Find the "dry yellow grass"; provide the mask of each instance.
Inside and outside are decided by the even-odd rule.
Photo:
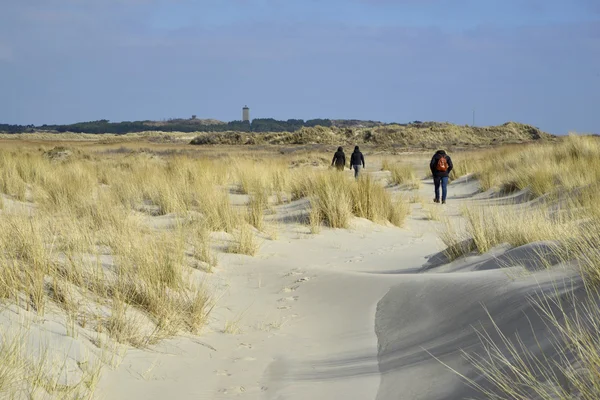
[[[423,213],[425,219],[431,221],[440,221],[440,220],[442,216],[442,207],[438,204],[423,203],[422,205],[422,209]]]
[[[277,237],[272,221],[265,221],[279,203],[307,197],[313,206],[310,211],[311,231],[318,232],[324,223],[333,227],[347,227],[352,214],[383,223],[403,224],[409,209],[407,202],[394,200],[382,186],[366,175],[358,181],[312,166],[323,162],[323,155],[306,153],[281,157],[238,153],[235,158],[197,158],[181,155],[159,156],[147,151],[123,151],[97,154],[74,144],[92,142],[92,137],[72,135],[65,139],[64,147],[53,148],[50,143],[0,151],[0,302],[13,305],[47,318],[60,314],[64,318],[67,335],[80,339],[94,331],[100,336],[92,342],[110,348],[106,340],[134,347],[150,346],[165,338],[182,333],[200,333],[216,302],[204,282],[205,272],[212,272],[219,262],[211,238],[211,232],[228,232],[234,239],[228,251],[255,256],[260,247],[259,236]],[[64,398],[65,392],[43,383],[55,398]],[[2,351],[10,355],[14,345],[7,342]],[[107,137],[106,149],[119,149],[107,143],[120,139]],[[3,377],[11,375],[0,368],[0,393]]]
[[[498,206],[470,207],[463,210],[467,223],[466,230],[480,252],[486,252],[492,247],[502,243],[506,243],[517,246],[539,240],[556,240],[569,243],[576,238],[587,237],[591,226],[595,226],[599,213],[598,198],[600,187],[597,183],[600,176],[600,143],[594,138],[571,136],[558,144],[530,147],[525,149],[511,148],[496,152],[488,151],[479,161],[471,156],[471,164],[480,170],[476,173],[483,189],[495,187],[506,191],[528,189],[536,196],[547,195],[546,201],[534,206]]]
[[[204,263],[206,272],[212,272],[214,268],[218,265],[218,258],[211,248],[210,237],[210,231],[201,223],[196,223],[189,233],[189,238],[192,248],[193,256],[199,261]]]
[[[228,251],[231,253],[248,255],[253,256],[257,253],[260,246],[258,242],[256,237],[252,231],[252,229],[249,225],[243,224],[233,235],[234,239],[228,248]]]
[[[26,345],[29,341],[26,332],[19,332],[15,334],[7,334],[3,331],[0,337],[0,397],[8,399],[19,399],[24,398],[33,399],[44,398],[67,399],[92,399],[100,376],[103,364],[99,359],[83,361],[79,363],[81,374],[80,379],[68,385],[63,384],[63,378],[68,375],[66,363],[67,356],[59,357],[48,346],[44,345],[32,352]]]
[[[133,346],[144,347],[183,331],[198,333],[204,325],[213,305],[212,298],[188,264],[186,253],[191,245],[191,254],[206,264],[210,271],[216,264],[216,256],[211,252],[209,230],[234,230],[240,223],[236,212],[229,202],[226,186],[230,178],[219,170],[219,166],[195,160],[176,158],[169,160],[121,157],[102,161],[78,154],[68,157],[54,158],[33,151],[21,153],[0,152],[0,160],[4,173],[0,187],[11,207],[10,212],[0,213],[0,297],[4,303],[12,303],[43,316],[57,307],[65,313],[67,334],[76,337],[79,329],[91,329],[110,336],[113,340]],[[163,231],[143,222],[143,214],[157,215],[173,213],[175,221],[191,213],[196,224]],[[70,393],[45,382],[44,389],[55,398],[70,398]],[[16,344],[5,344],[2,351],[10,353]],[[111,265],[104,265],[99,261],[102,254]]]
[[[352,200],[350,190],[350,181],[344,176],[336,172],[320,174],[315,181],[306,181],[311,198],[311,206],[319,210],[316,214],[320,216],[327,225],[332,228],[347,228],[352,214]]]
[[[417,177],[414,167],[408,164],[393,163],[388,162],[384,163],[382,169],[390,171],[389,183],[397,185],[408,185],[408,188],[415,189],[420,188],[421,182]]]
[[[310,219],[311,231],[319,231],[319,219],[330,227],[335,228],[348,228],[351,216],[362,217],[378,223],[388,221],[398,226],[402,226],[410,210],[407,202],[403,200],[394,200],[388,191],[368,175],[364,175],[357,181],[335,171],[328,171],[318,175],[305,178],[304,183],[295,184],[308,193],[311,199],[311,208]]]
[[[600,176],[600,162],[597,157],[600,152],[600,141],[593,137],[571,135],[556,143],[542,143],[534,145],[512,146],[458,154],[453,159],[455,166],[452,176],[456,177],[470,173],[474,173],[478,179],[483,190],[494,188],[510,191],[519,190],[527,188],[536,196],[582,187],[597,181]]]
[[[146,345],[183,330],[198,331],[211,308],[210,298],[187,264],[185,253],[191,246],[191,255],[204,264],[208,272],[218,263],[210,245],[210,231],[225,231],[235,234],[235,252],[254,255],[258,248],[257,241],[238,210],[230,204],[228,187],[238,185],[250,193],[248,220],[259,229],[264,229],[264,214],[269,205],[269,195],[277,195],[282,200],[291,190],[291,173],[284,163],[272,161],[264,164],[262,169],[252,161],[231,165],[227,161],[209,161],[181,157],[161,158],[127,154],[100,160],[91,155],[63,148],[47,151],[0,152],[0,163],[3,173],[0,189],[11,201],[26,202],[22,211],[0,214],[0,296],[43,315],[49,301],[60,306],[73,320],[98,321],[96,329],[106,331],[118,340],[137,345]],[[142,222],[144,213],[149,216],[171,214],[177,220],[191,215],[190,223],[170,232],[161,232]],[[127,325],[128,311],[143,311],[153,328],[133,339],[127,332],[135,330]],[[110,307],[112,311],[108,318],[77,315],[77,306],[81,301]],[[95,262],[101,253],[110,257],[113,265],[108,268]]]
[[[597,201],[600,189],[597,183],[600,172],[600,144],[595,138],[571,136],[557,144],[524,149],[513,148],[485,154],[478,160],[471,157],[473,169],[484,189],[495,187],[507,191],[527,189],[535,196],[545,196],[544,202],[518,205],[470,207],[463,210],[465,221],[464,227],[446,221],[447,228],[442,238],[448,247],[447,253],[450,258],[456,258],[474,249],[483,253],[499,244],[506,243],[512,246],[518,246],[537,241],[551,241],[555,244],[553,256],[563,263],[579,267],[587,290],[583,298],[561,294],[543,293],[531,300],[554,333],[548,336],[552,346],[551,354],[536,354],[518,341],[511,340],[495,327],[501,339],[495,342],[488,332],[479,332],[485,351],[478,355],[465,353],[465,357],[475,368],[487,384],[464,377],[466,381],[490,399],[529,399],[534,397],[544,400],[598,399],[600,395],[598,331],[600,327],[600,309],[598,305],[600,277],[600,258],[598,234],[600,223]],[[540,257],[541,266],[548,264]]]
[[[367,218],[372,221],[381,223],[387,221],[398,226],[402,226],[409,212],[409,206],[403,199],[399,200],[393,200],[389,192],[387,192],[383,186],[376,182],[368,175],[363,175],[357,182],[353,183],[351,189],[353,209],[353,214],[359,217]]]

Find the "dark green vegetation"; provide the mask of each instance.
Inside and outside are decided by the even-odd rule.
[[[305,121],[300,119],[290,119],[286,121],[281,121],[270,118],[255,119],[250,122],[239,121],[223,122],[215,120],[202,120],[193,118],[191,119],[175,119],[167,121],[135,121],[113,122],[106,120],[83,122],[65,125],[44,125],[40,126],[28,125],[16,125],[0,124],[0,132],[15,133],[42,132],[66,132],[100,134],[104,133],[121,134],[149,131],[176,132],[223,132],[227,131],[242,132],[274,132],[295,131],[305,127],[323,126],[332,127],[332,121],[327,119],[314,119]]]

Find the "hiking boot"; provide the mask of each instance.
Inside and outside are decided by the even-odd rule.
[[[443,199],[442,204],[446,204],[446,201],[444,200]]]
[[[434,200],[435,203],[440,203],[440,200],[436,198]]]

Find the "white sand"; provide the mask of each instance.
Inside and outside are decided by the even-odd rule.
[[[513,250],[510,256],[527,265],[513,268],[510,273],[500,269],[507,247],[500,247],[489,254],[445,265],[435,255],[444,248],[436,235],[441,223],[425,220],[421,205],[416,204],[405,228],[382,226],[360,219],[355,219],[351,230],[324,230],[318,235],[309,235],[307,227],[288,222],[301,217],[306,203],[301,201],[280,207],[278,216],[282,221],[278,241],[265,240],[257,257],[220,254],[220,265],[209,281],[221,297],[203,336],[168,339],[150,350],[130,350],[115,370],[105,369],[97,394],[102,399],[286,399],[458,399],[466,396],[477,397],[457,376],[432,357],[431,353],[471,377],[473,370],[462,358],[460,349],[474,349],[481,345],[472,326],[491,325],[482,304],[486,305],[501,327],[511,332],[519,331],[528,345],[533,338],[526,316],[532,319],[536,331],[544,330],[525,297],[540,288],[547,289],[555,278],[573,276],[568,270],[544,271],[522,276],[532,255],[530,247]],[[457,216],[461,205],[476,194],[478,185],[471,179],[463,179],[450,186],[448,205],[442,206],[444,215]],[[427,204],[432,200],[432,185],[426,180],[420,191]],[[228,322],[233,322],[233,332],[222,332]],[[480,194],[477,201],[490,201]],[[167,219],[159,224],[169,226]]]

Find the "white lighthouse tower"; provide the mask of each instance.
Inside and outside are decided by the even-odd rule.
[[[250,111],[248,107],[246,106],[244,106],[243,109],[242,117],[242,121],[246,122],[247,120],[249,123],[250,119]]]

